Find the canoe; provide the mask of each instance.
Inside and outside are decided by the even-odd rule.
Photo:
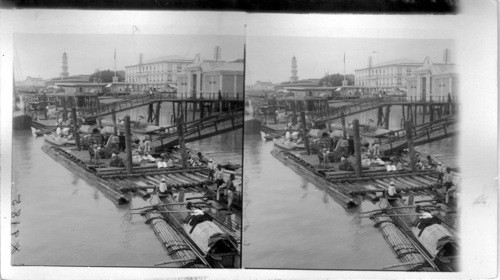
[[[52,144],[59,146],[65,145],[68,143],[68,139],[63,137],[57,136],[53,133],[49,134],[45,134],[44,137],[46,141]]]
[[[401,198],[390,202],[385,199],[381,202],[381,207],[387,207],[387,212],[396,223],[412,240],[416,242],[428,258],[432,260],[437,267],[442,271],[457,271],[458,267],[458,250],[457,237],[447,228],[441,224],[435,215],[433,220],[437,222],[424,227],[422,226],[425,222],[421,214],[416,212],[414,207],[402,208],[407,206]]]
[[[273,136],[264,132],[261,131],[260,133],[261,133],[262,138],[266,140],[267,141],[269,141],[273,139]]]
[[[33,127],[31,127],[31,130],[34,136],[39,137],[37,136],[41,136],[45,133],[44,132],[40,130]]]
[[[186,196],[186,199],[190,197],[199,197],[200,193],[189,193],[181,194],[182,191],[178,192],[174,190],[174,197],[168,196],[160,199],[161,201],[168,205],[162,206],[163,215],[170,221],[179,232],[195,245],[201,255],[203,255],[210,265],[215,268],[240,268],[240,254],[238,249],[237,242],[232,236],[220,228],[211,218],[208,208],[200,207],[204,214],[197,217],[194,216],[193,213],[185,210],[196,210],[194,206],[190,209],[185,205],[172,204],[178,202],[175,198]],[[194,204],[198,202],[203,202],[201,198],[196,198],[188,201]]]
[[[280,139],[274,139],[274,145],[279,147],[280,148],[287,150],[291,150],[297,148],[298,148],[298,144],[292,141],[287,141],[282,138],[278,138]]]

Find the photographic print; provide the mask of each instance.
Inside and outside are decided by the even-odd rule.
[[[12,161],[12,245],[12,266],[107,266],[197,268],[239,268],[241,264],[241,188],[243,105],[243,36],[191,34],[142,34],[136,26],[131,34],[13,34],[14,49]]]
[[[457,154],[458,115],[460,108],[459,75],[454,58],[455,45],[453,40],[298,37],[263,37],[249,37],[247,56],[245,149],[245,253],[245,266],[255,268],[381,270],[426,271],[457,271],[460,249],[457,204],[461,186]]]

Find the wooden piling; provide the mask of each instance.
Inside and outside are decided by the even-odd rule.
[[[188,168],[187,163],[187,159],[185,142],[184,137],[184,127],[183,129],[184,124],[182,116],[179,119],[178,117],[176,121],[177,125],[177,129],[179,145],[181,155],[182,163],[182,167],[183,169],[187,169]]]
[[[187,118],[188,114],[187,116],[188,106],[188,104],[185,100],[184,103],[184,112],[183,117],[184,115],[184,120],[182,121],[187,122]]]
[[[382,126],[383,124],[383,108],[381,107],[378,108],[377,119],[377,126]]]
[[[384,124],[385,129],[389,129],[389,125],[390,113],[390,107],[392,106],[388,105],[386,108],[385,115],[385,119]]]
[[[362,173],[361,150],[361,143],[359,131],[359,122],[358,118],[353,120],[354,139],[355,159],[355,167],[356,177],[361,179]]]
[[[63,100],[62,98],[63,112],[63,118],[62,118],[64,122],[66,122],[68,118],[67,117],[68,112],[67,111],[67,103],[66,96],[64,96]]]
[[[97,122],[97,126],[100,127],[101,127],[101,123],[100,110],[101,112],[100,108],[100,104],[99,99],[100,98],[96,97],[97,113],[97,119],[96,117]]]
[[[78,130],[78,124],[76,111],[76,107],[73,107],[72,110],[72,114],[74,129],[73,133],[74,133],[75,142],[79,151],[81,148],[79,135]]]
[[[301,112],[301,119],[303,134],[303,139],[306,150],[306,152],[309,156],[310,153],[310,151],[309,140],[307,134],[307,127],[305,115],[305,112]]]
[[[297,123],[297,114],[296,101],[295,98],[291,104],[292,108],[292,125],[296,125]]]
[[[411,168],[412,172],[417,172],[416,158],[415,153],[413,141],[412,129],[411,128],[411,122],[407,121],[408,122],[405,122],[406,135],[408,144],[408,149],[409,151]]]
[[[148,123],[152,123],[153,121],[153,113],[154,115],[153,103],[149,103],[148,108],[148,117],[147,121]]]
[[[124,120],[125,124],[125,129],[126,159],[126,166],[127,174],[131,174],[132,172],[132,146],[131,135],[130,116],[126,115]]]
[[[347,133],[346,128],[345,115],[343,111],[341,111],[341,121],[343,132],[343,139],[346,140],[347,140]]]
[[[116,119],[116,115],[115,108],[112,108],[112,115],[113,129],[113,133],[116,137],[118,134],[117,123]]]
[[[422,108],[422,124],[425,123],[426,108],[426,105],[423,105]]]
[[[158,126],[159,126],[160,116],[161,101],[158,101],[156,105],[155,120],[155,125]]]

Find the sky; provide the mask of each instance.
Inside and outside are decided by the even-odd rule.
[[[346,62],[345,69],[347,74],[354,74],[354,70],[368,67],[368,57],[373,54],[373,64],[391,60],[405,58],[422,61],[428,56],[434,62],[443,62],[443,50],[447,48],[451,50],[451,60],[454,64],[454,41],[447,39],[388,39],[380,38],[376,39],[350,38],[302,37],[254,36],[247,38],[247,45],[246,84],[251,85],[258,81],[270,81],[274,83],[288,81],[291,75],[291,58],[295,55],[297,62],[298,75],[299,79],[320,78],[326,74],[344,73],[344,52]]]
[[[104,70],[114,70],[114,52],[116,48],[116,64],[117,70],[125,70],[125,66],[137,64],[139,59],[139,53],[143,52],[143,61],[165,56],[176,55],[193,59],[196,54],[200,53],[203,59],[212,59],[215,45],[222,46],[222,60],[231,61],[243,58],[243,52],[244,36],[222,35],[135,35],[115,34],[111,35],[93,34],[24,34],[14,34],[14,72],[16,80],[23,80],[28,76],[46,79],[58,77],[62,71],[62,55],[65,50],[68,56],[68,71],[70,75],[91,74],[97,69]]]

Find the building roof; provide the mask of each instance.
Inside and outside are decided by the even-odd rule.
[[[403,58],[402,59],[398,59],[381,62],[374,65],[373,66],[373,67],[377,67],[393,65],[410,64],[423,64],[423,62],[414,60],[413,59]]]
[[[142,64],[136,64],[125,66],[126,67],[130,67],[142,65],[151,64],[162,62],[191,62],[194,60],[189,58],[188,58],[177,55],[168,55],[170,56],[165,56],[159,57],[152,59],[145,60]]]
[[[430,71],[432,75],[436,75],[449,74],[456,73],[454,64],[428,64],[423,66],[416,69],[415,68],[415,73],[421,72],[425,72]]]
[[[203,72],[229,71],[238,71],[242,72],[244,67],[243,63],[237,62],[214,61],[213,61],[198,61],[187,66],[186,69],[192,69],[201,68]]]

